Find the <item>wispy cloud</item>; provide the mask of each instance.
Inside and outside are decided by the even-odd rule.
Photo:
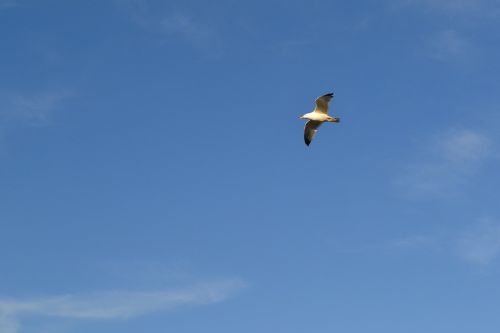
[[[491,154],[491,141],[484,135],[476,131],[466,129],[462,130],[455,130],[451,131],[441,138],[438,148],[444,155],[445,159],[454,163],[459,163],[463,166],[469,165],[472,163],[477,163],[486,158]]]
[[[177,13],[173,15],[165,17],[160,23],[163,30],[166,34],[179,36],[192,43],[196,46],[203,47],[212,42],[215,38],[214,32],[206,26],[202,26],[194,21],[193,18],[181,13]]]
[[[470,41],[461,34],[454,30],[448,29],[439,32],[428,41],[428,54],[433,58],[442,61],[446,61],[450,59],[456,59],[465,56],[470,53],[473,49]]]
[[[12,317],[7,315],[0,312],[0,332],[3,333],[14,333],[18,332],[19,326],[16,320]]]
[[[478,8],[484,5],[488,1],[480,0],[407,0],[406,2],[407,4],[428,6],[429,7],[442,10],[451,11],[464,11]]]
[[[0,111],[0,117],[5,121],[18,121],[25,122],[32,125],[44,125],[48,123],[53,113],[63,105],[63,101],[70,97],[72,95],[69,91],[56,90],[51,91],[47,91],[30,94],[9,94],[2,97],[2,103]]]
[[[147,19],[148,13],[150,10],[149,2],[146,0],[114,0],[116,7],[120,10],[124,11],[129,18],[135,23],[141,26],[147,27],[151,21]]]
[[[168,11],[164,8],[158,8],[148,1],[144,0],[115,0],[115,2],[120,9],[125,11],[130,18],[132,22],[146,31],[159,36],[165,40],[178,40],[210,56],[217,55],[221,52],[221,40],[220,35],[213,23],[203,19],[203,15],[195,15],[191,12],[175,11]]]
[[[481,132],[469,129],[463,129],[459,130],[450,130],[443,134],[432,139],[428,145],[432,148],[424,152],[420,157],[418,162],[415,162],[408,166],[406,172],[396,180],[397,185],[403,189],[407,194],[414,195],[448,195],[453,194],[475,174],[479,171],[483,163],[495,156],[491,139]]]
[[[0,333],[15,333],[19,331],[19,323],[24,317],[31,316],[53,317],[83,320],[100,320],[127,319],[158,311],[163,311],[185,305],[205,305],[224,301],[246,285],[240,280],[225,280],[212,283],[201,284],[181,289],[139,292],[133,291],[117,291],[86,294],[73,294],[31,299],[0,299]]]
[[[398,251],[430,251],[444,253],[458,258],[466,263],[483,267],[491,265],[500,257],[500,223],[494,219],[489,217],[475,220],[470,223],[455,230],[450,229],[432,233],[404,236],[387,241],[377,246],[366,247],[371,251],[377,249],[381,250]]]
[[[389,247],[396,248],[416,248],[424,246],[428,246],[436,241],[435,237],[433,237],[426,235],[411,235],[413,236],[408,236],[395,239],[389,242]]]
[[[19,1],[17,0],[0,0],[0,10],[3,9],[14,7],[19,5]]]
[[[472,263],[482,265],[486,265],[491,263],[500,256],[500,224],[490,219],[483,219],[479,224],[461,233],[457,238],[457,249],[460,256],[465,260]]]
[[[19,127],[30,126],[45,126],[50,124],[53,117],[53,113],[60,109],[64,106],[64,102],[74,94],[66,90],[47,90],[42,92],[30,93],[0,93],[0,157],[6,151],[7,143],[5,137],[7,133]]]
[[[471,16],[469,15],[487,14],[493,10],[498,9],[498,2],[494,0],[405,0],[394,3],[399,7],[414,6],[425,8],[439,13],[451,15],[464,15]]]

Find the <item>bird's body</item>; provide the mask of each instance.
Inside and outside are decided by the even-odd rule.
[[[325,122],[337,122],[334,120],[338,118],[329,117],[327,114],[316,112],[313,111],[313,112],[308,113],[303,115],[302,118],[314,121]]]
[[[310,144],[319,127],[322,123],[327,122],[340,122],[340,118],[336,117],[332,117],[328,115],[328,105],[330,101],[333,97],[333,93],[329,93],[319,97],[316,100],[316,107],[311,113],[307,113],[300,117],[302,119],[306,119],[310,120],[306,124],[304,130],[304,140],[307,146]]]

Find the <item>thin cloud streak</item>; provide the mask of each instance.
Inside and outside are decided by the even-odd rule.
[[[0,10],[10,8],[15,7],[19,5],[19,1],[17,0],[0,0]]]
[[[482,0],[408,0],[408,4],[423,5],[433,8],[450,11],[461,11],[474,9],[480,7],[486,2]]]
[[[64,101],[73,95],[70,92],[61,90],[54,90],[52,91],[47,91],[30,94],[11,94],[3,97],[4,101],[0,112],[0,116],[4,121],[17,122],[24,122],[33,125],[44,125],[49,122],[53,112],[62,107]]]
[[[406,0],[404,1],[400,1],[395,4],[399,7],[417,6],[429,9],[443,14],[456,15],[463,15],[465,16],[481,14],[486,14],[499,6],[492,0]]]
[[[403,237],[396,239],[392,240],[389,244],[389,247],[401,248],[405,248],[407,249],[412,248],[416,248],[426,246],[428,246],[436,241],[435,238],[425,235],[415,235],[413,236]]]
[[[177,13],[177,14],[167,17],[160,23],[166,34],[176,34],[181,36],[194,42],[199,42],[210,38],[211,33],[208,30],[198,27],[191,18],[183,14]]]
[[[161,21],[159,25],[160,32],[167,36],[174,37],[184,41],[188,44],[209,56],[220,56],[222,51],[222,44],[219,34],[212,28],[214,27],[204,22],[200,22],[189,15],[182,13],[177,13],[164,17]]]
[[[4,314],[0,313],[0,333],[14,333],[18,332],[19,328],[17,321],[13,318]]]
[[[17,299],[0,299],[0,326],[2,333],[14,333],[19,331],[18,322],[25,316],[36,316],[53,317],[84,320],[100,320],[127,319],[158,311],[163,311],[186,305],[206,305],[221,302],[229,298],[236,292],[245,287],[245,283],[240,280],[225,280],[219,282],[196,285],[188,288],[174,290],[141,292],[121,291],[94,293],[83,295],[65,295],[34,299],[21,300]]]
[[[476,220],[468,225],[457,230],[453,230],[443,231],[436,233],[413,235],[393,239],[384,243],[384,246],[373,246],[365,249],[371,251],[375,249],[381,249],[395,251],[411,251],[419,250],[444,252],[452,255],[469,264],[485,267],[493,264],[500,256],[500,223],[492,218],[489,217]]]
[[[208,56],[220,56],[222,51],[222,42],[221,37],[213,23],[196,16],[191,13],[181,12],[169,12],[163,13],[165,9],[156,10],[152,4],[145,0],[115,0],[116,5],[128,15],[133,23],[148,32],[160,36],[164,41],[178,40],[199,51]]]
[[[457,240],[457,248],[458,252],[463,259],[468,262],[480,265],[487,265],[493,262],[500,254],[500,224],[488,219],[483,219],[479,225],[465,231],[460,234]]]
[[[418,162],[409,166],[404,174],[397,179],[396,183],[403,191],[412,196],[417,195],[439,195],[447,196],[456,194],[460,187],[465,185],[470,178],[475,174],[486,161],[494,157],[493,145],[491,140],[485,135],[477,131],[466,129],[459,130],[450,130],[441,135],[434,138],[428,146],[433,148],[425,152]]]
[[[445,61],[462,57],[466,56],[473,49],[471,43],[461,34],[454,30],[449,29],[438,32],[434,37],[430,39],[428,47],[429,56],[433,58],[441,61]]]

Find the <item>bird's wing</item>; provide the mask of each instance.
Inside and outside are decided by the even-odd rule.
[[[304,133],[304,140],[307,146],[310,144],[319,127],[322,123],[322,122],[310,120],[305,124]]]
[[[333,93],[329,93],[327,94],[326,94],[317,98],[315,102],[316,102],[316,107],[314,111],[326,114],[328,113],[328,106],[329,102],[333,99]]]

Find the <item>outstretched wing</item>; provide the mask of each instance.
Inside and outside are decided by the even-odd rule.
[[[304,141],[308,147],[312,140],[318,129],[322,123],[322,122],[310,120],[305,124],[304,133]]]
[[[315,102],[316,102],[316,107],[314,111],[314,112],[318,112],[326,114],[328,113],[328,107],[329,103],[333,98],[334,97],[333,93],[329,93],[317,98]]]

